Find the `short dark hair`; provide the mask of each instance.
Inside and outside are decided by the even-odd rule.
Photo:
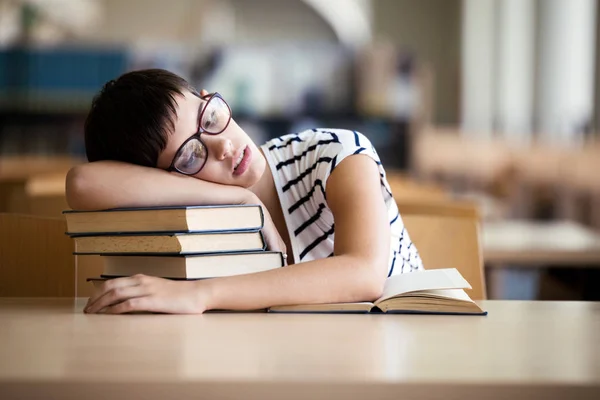
[[[114,80],[107,82],[93,99],[91,108],[85,122],[85,145],[88,161],[113,160],[151,167],[156,167],[159,154],[166,147],[168,136],[174,129],[176,113],[176,95],[183,95],[184,89],[197,93],[185,79],[171,72],[160,69],[148,69],[129,72]]]

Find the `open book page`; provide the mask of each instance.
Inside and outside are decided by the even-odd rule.
[[[445,299],[452,299],[454,300],[471,302],[472,300],[463,289],[436,289],[432,290],[425,290],[421,291],[413,292],[406,294],[407,296],[422,297],[438,298]]]
[[[373,303],[367,302],[357,302],[355,303],[338,303],[316,304],[297,305],[279,306],[274,306],[269,309],[270,312],[295,312],[318,313],[345,312],[358,312],[365,313],[370,311],[373,307]]]
[[[427,290],[454,289],[471,289],[470,285],[454,267],[450,269],[439,269],[419,271],[403,274],[393,276],[387,279],[382,296],[373,304],[377,304],[381,302],[393,297],[411,292]]]

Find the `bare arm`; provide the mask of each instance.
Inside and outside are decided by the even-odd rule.
[[[327,201],[335,217],[335,256],[294,265],[261,273],[215,279],[197,283],[200,287],[200,295],[208,291],[207,309],[231,309],[235,310],[258,309],[276,305],[340,302],[373,301],[380,296],[385,282],[389,261],[390,229],[386,207],[381,194],[378,170],[374,162],[366,156],[352,156],[343,161],[330,176],[327,186]]]
[[[111,313],[120,313],[140,310],[177,313],[196,313],[211,309],[245,310],[266,308],[275,305],[338,302],[349,302],[374,300],[379,297],[383,289],[389,260],[390,230],[386,207],[381,194],[378,170],[374,162],[365,156],[359,155],[346,158],[330,176],[327,186],[327,201],[334,215],[336,227],[335,242],[335,256],[259,273],[188,282],[176,282],[144,276],[137,276],[107,281],[90,300],[85,312],[97,312],[101,310]]]
[[[189,205],[246,204],[258,204],[262,206],[265,217],[264,233],[268,249],[285,252],[285,245],[274,225],[266,207],[262,203],[251,191],[241,187],[217,184],[158,169],[111,161],[103,161],[79,165],[70,170],[67,176],[66,185],[67,200],[70,207],[77,210],[98,210],[122,207],[143,207]]]
[[[120,207],[136,207],[170,205],[236,204],[242,204],[255,199],[251,192],[241,187],[229,186],[208,182],[158,169],[111,161],[104,161],[79,165],[70,170],[67,176],[66,185],[67,202],[71,208],[78,210],[96,210]]]

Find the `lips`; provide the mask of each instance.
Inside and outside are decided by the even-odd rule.
[[[245,153],[245,149],[243,149],[240,153],[239,151],[239,155],[236,160],[234,164],[234,170],[236,169],[241,162],[243,158]]]
[[[233,173],[234,176],[239,176],[246,172],[250,165],[252,154],[251,150],[247,145],[242,152],[243,155],[241,160],[238,165],[234,168]],[[236,161],[237,163],[238,158],[236,158],[234,164],[234,166]]]

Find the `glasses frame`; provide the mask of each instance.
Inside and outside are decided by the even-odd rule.
[[[209,154],[209,150],[205,143],[201,140],[201,134],[204,133],[214,136],[218,135],[225,131],[230,123],[232,118],[232,113],[229,105],[218,92],[214,92],[214,93],[199,97],[206,102],[198,118],[198,131],[183,142],[181,146],[177,150],[173,159],[167,171],[176,171],[185,175],[194,175],[200,172],[204,167],[208,159]],[[179,170],[175,165],[175,164],[178,159],[183,148],[192,140],[197,140],[204,148],[206,152],[206,157],[203,163],[198,170],[192,173]],[[214,98],[218,98],[226,105],[229,112],[229,118],[223,129],[217,132],[212,132],[205,130],[203,130],[201,126],[204,114],[209,104]]]

